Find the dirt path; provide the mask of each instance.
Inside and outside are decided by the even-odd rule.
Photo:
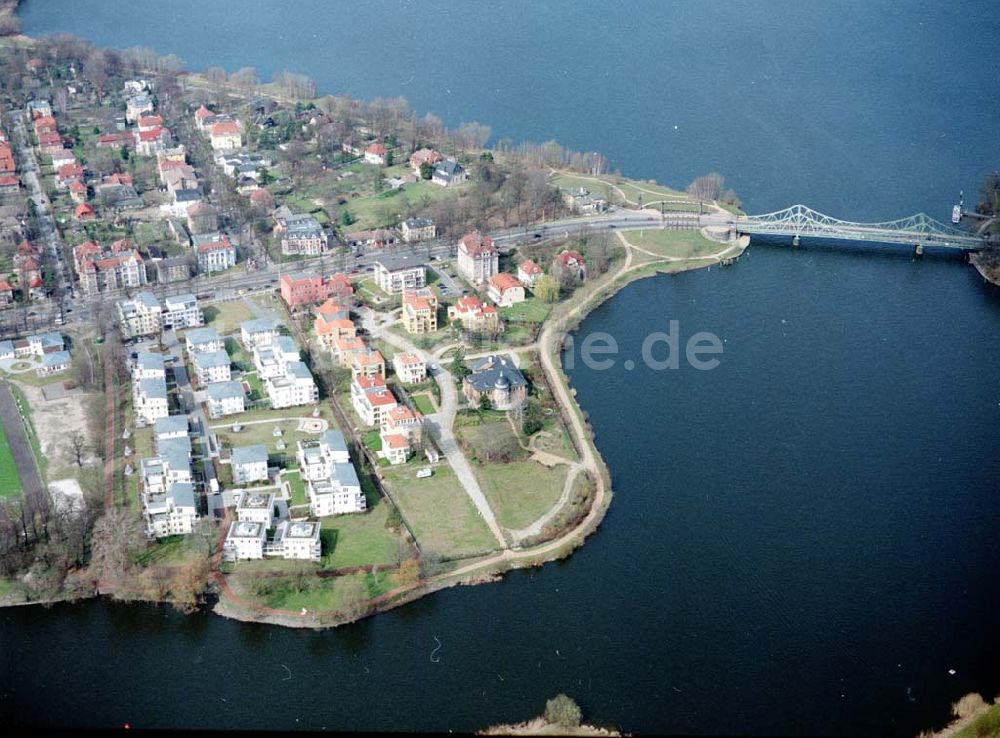
[[[114,504],[114,476],[115,454],[115,401],[114,368],[109,356],[109,352],[106,348],[104,359],[105,373],[104,371],[106,416],[105,485],[105,509],[110,510]]]

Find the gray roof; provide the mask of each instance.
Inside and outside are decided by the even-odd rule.
[[[141,304],[148,309],[155,310],[160,309],[160,305],[159,301],[151,291],[142,291],[135,294],[133,298],[136,302]]]
[[[189,439],[186,435],[185,437],[159,439],[157,443],[157,452],[159,457],[164,460],[169,468],[176,470],[190,467],[191,444]]]
[[[279,335],[274,342],[275,347],[286,353],[294,353],[299,356],[299,350],[297,345],[291,336],[283,335]]]
[[[391,256],[381,257],[375,261],[383,268],[390,272],[420,267],[424,268],[424,261],[413,255],[401,255],[397,256]]]
[[[143,351],[137,353],[136,363],[138,368],[145,371],[152,371],[156,370],[161,371],[165,371],[164,358],[162,354]]]
[[[272,331],[277,329],[277,324],[275,320],[264,318],[258,318],[245,321],[241,323],[241,330],[251,334],[262,332]]]
[[[41,362],[43,367],[50,368],[69,364],[71,360],[70,353],[64,350],[64,351],[53,352],[42,355]]]
[[[14,349],[12,340],[5,340],[0,342],[0,355],[5,354],[9,354],[13,353]]]
[[[299,379],[311,379],[313,378],[311,373],[307,366],[301,361],[291,361],[286,364],[286,375],[289,375]]]
[[[167,399],[167,388],[165,380],[161,377],[156,379],[144,379],[140,380],[139,385],[140,392],[148,398],[152,398]]]
[[[194,188],[180,189],[174,191],[174,197],[175,203],[188,202],[199,202],[204,196],[204,191],[199,187]]]
[[[186,307],[192,304],[196,304],[198,299],[192,294],[188,293],[165,297],[163,302],[169,306],[177,306]]]
[[[434,221],[426,218],[411,218],[403,221],[403,223],[410,229],[424,228],[434,225]]]
[[[341,462],[332,465],[331,472],[331,479],[342,486],[347,486],[360,487],[360,482],[353,464]]]
[[[438,176],[442,176],[446,178],[450,178],[464,171],[463,167],[453,160],[445,160],[437,165],[434,174]]]
[[[170,434],[182,432],[186,434],[189,429],[188,417],[185,415],[173,415],[163,418],[159,418],[154,421],[154,432],[157,437],[164,434]]]
[[[196,501],[193,484],[185,482],[173,483],[167,490],[166,496],[171,499],[175,507],[187,507],[196,508]]]
[[[185,340],[192,345],[204,343],[219,340],[220,337],[217,330],[213,327],[205,327],[191,330],[186,333]]]
[[[524,376],[508,357],[493,355],[471,362],[472,373],[466,378],[478,392],[486,392],[505,383],[511,387],[526,386],[527,382]]]
[[[243,396],[243,389],[241,383],[234,380],[211,383],[207,385],[207,390],[209,398],[217,401],[232,397]]]
[[[239,447],[233,447],[231,458],[234,465],[239,464],[258,463],[262,461],[266,463],[268,459],[267,445],[261,444],[254,445]]]
[[[322,439],[329,448],[331,453],[339,452],[344,453],[348,452],[347,444],[343,435],[339,430],[331,429],[324,432]]]
[[[193,353],[192,359],[197,366],[201,369],[215,368],[224,366],[229,367],[231,363],[228,353],[224,350],[216,350],[212,351],[198,351]]]
[[[43,349],[50,347],[57,346],[61,348],[65,345],[63,335],[56,331],[49,331],[40,334],[36,334],[28,337],[29,342],[34,341],[39,342]]]

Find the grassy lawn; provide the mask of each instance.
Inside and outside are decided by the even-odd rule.
[[[684,259],[711,255],[724,249],[725,245],[711,241],[696,231],[671,231],[656,229],[629,232],[626,237],[634,245],[644,249],[661,255]]]
[[[500,315],[506,320],[512,322],[518,322],[541,323],[548,315],[552,307],[536,298],[532,297],[522,302],[509,307],[500,308]]]
[[[297,440],[319,438],[318,434],[303,433],[295,430],[298,424],[298,419],[284,421],[278,420],[273,422],[244,425],[241,431],[234,434],[231,429],[232,423],[227,424],[226,428],[215,431],[221,443],[225,446],[244,446],[262,443],[267,446],[269,453],[279,453],[276,447],[278,441],[284,441],[286,447],[282,453],[294,456]],[[277,425],[283,432],[282,436],[276,438],[273,434],[273,428]]]
[[[588,190],[593,194],[612,199],[619,199],[618,190],[633,203],[638,203],[641,196],[641,201],[645,204],[662,200],[694,200],[691,196],[684,192],[660,185],[640,181],[605,175],[598,178],[600,182],[592,178],[563,173],[558,173],[550,180],[561,188],[573,189],[582,187]]]
[[[382,445],[380,435],[380,431],[377,429],[366,432],[363,436],[363,442],[366,447],[375,452],[381,451]]]
[[[164,565],[176,565],[183,564],[197,556],[205,555],[196,549],[190,536],[177,535],[161,539],[156,542],[136,557],[135,562],[141,566]]]
[[[289,504],[293,506],[300,505],[308,505],[308,499],[306,493],[305,484],[301,478],[299,471],[286,472],[282,476],[282,480],[288,482],[291,493],[291,499]]]
[[[433,477],[416,480],[414,468],[407,466],[384,470],[385,481],[424,553],[432,553],[451,558],[468,557],[496,550],[497,543],[450,467],[440,465],[435,467]]]
[[[215,327],[219,333],[223,335],[238,331],[242,322],[253,319],[255,315],[241,298],[229,301],[219,302],[207,305],[203,309],[206,325]]]
[[[311,611],[333,611],[375,597],[396,585],[391,572],[368,573],[328,578],[308,577],[301,578],[293,573],[286,577],[269,577],[260,581],[255,592],[238,576],[229,578],[238,593],[247,600],[273,608],[296,611],[304,608]],[[238,567],[236,571],[245,571]]]
[[[368,511],[362,514],[350,514],[321,518],[323,551],[321,566],[326,569],[339,569],[344,567],[392,564],[396,562],[400,545],[404,540],[402,536],[385,526],[389,507],[373,488],[366,485],[366,496]]]
[[[247,382],[250,388],[250,401],[262,399],[265,397],[263,385],[259,377],[255,372],[242,374],[242,379]]]
[[[345,230],[354,231],[394,225],[402,219],[404,213],[412,208],[425,208],[434,202],[459,198],[469,191],[471,184],[467,183],[450,187],[443,187],[428,181],[421,180],[417,182],[405,185],[401,190],[391,190],[350,200],[345,207],[356,221]]]
[[[561,495],[568,471],[567,466],[561,464],[550,469],[533,460],[504,464],[492,464],[473,467],[482,488],[500,524],[510,529],[519,529],[529,525],[551,509],[556,503]]]
[[[2,427],[0,427],[0,497],[9,497],[17,494],[22,490],[22,485],[10,447]]]
[[[434,414],[437,410],[429,394],[425,393],[421,393],[410,396],[417,410],[424,415]]]

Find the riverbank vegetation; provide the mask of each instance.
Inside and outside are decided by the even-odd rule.
[[[564,694],[560,694],[547,701],[543,715],[522,723],[493,726],[477,733],[477,735],[554,736],[558,735],[575,736],[619,736],[619,731],[582,724],[582,710],[574,700]]]

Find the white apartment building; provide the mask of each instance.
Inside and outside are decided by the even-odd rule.
[[[308,368],[302,361],[292,361],[285,364],[285,375],[264,379],[264,388],[272,409],[276,409],[316,403],[319,398],[318,389]]]
[[[337,463],[332,466],[330,477],[324,480],[310,481],[306,482],[306,489],[310,504],[311,514],[316,517],[357,512],[363,512],[366,508],[366,503],[355,468],[349,463]]]
[[[353,406],[365,425],[370,426],[380,425],[385,421],[388,412],[399,404],[381,377],[367,377],[363,375],[357,375],[351,383],[351,398]]]
[[[263,558],[266,538],[266,526],[260,522],[245,520],[239,520],[231,522],[223,547],[223,557],[226,561],[249,560],[258,560]]]
[[[134,359],[131,364],[133,382],[145,379],[159,379],[165,381],[166,377],[164,359],[162,354],[141,351],[136,354]]]
[[[282,376],[286,374],[286,368],[288,364],[300,361],[300,355],[294,340],[288,336],[278,336],[268,345],[253,348],[253,360],[261,380]]]
[[[193,294],[183,294],[164,298],[162,316],[162,323],[165,328],[172,328],[176,330],[187,328],[196,328],[204,325],[204,316],[196,298]]]
[[[158,443],[164,440],[188,438],[189,434],[188,415],[171,415],[163,418],[158,418],[154,423],[154,437]]]
[[[321,556],[320,523],[316,522],[300,522],[282,521],[278,526],[272,543],[266,546],[266,554],[271,555],[279,555],[285,559],[319,561]]]
[[[195,351],[206,352],[224,350],[224,341],[219,335],[217,330],[213,327],[192,329],[185,334],[185,347],[189,355]]]
[[[245,400],[243,388],[240,382],[229,380],[231,381],[218,382],[207,385],[208,405],[210,417],[215,418],[245,412]]]
[[[190,482],[173,483],[163,494],[144,494],[142,499],[143,507],[143,514],[149,536],[159,538],[175,535],[191,534],[195,522],[198,518],[196,499],[193,486]]]
[[[413,384],[425,381],[427,377],[426,367],[426,363],[416,355],[405,353],[396,353],[392,360],[393,368],[397,377],[404,383]]]
[[[169,409],[167,389],[165,379],[159,378],[157,379],[142,379],[135,382],[133,386],[133,408],[135,417],[142,420],[147,424],[152,424],[159,418],[163,418],[169,416]]]
[[[236,494],[236,512],[237,520],[243,522],[254,522],[263,524],[266,528],[270,528],[274,521],[274,511],[275,493],[269,493],[244,490]]]
[[[343,435],[339,430],[331,429],[322,434],[318,439],[299,440],[296,455],[299,466],[300,476],[303,481],[309,481],[329,479],[335,464],[350,462],[348,447]]]
[[[241,341],[245,347],[249,349],[266,347],[271,345],[274,340],[278,338],[278,326],[274,321],[267,319],[253,319],[241,323]]]
[[[405,291],[413,291],[426,286],[426,271],[423,263],[414,256],[382,257],[376,261],[374,274],[378,287],[387,293],[392,294],[401,293]]]
[[[191,360],[198,382],[203,385],[219,382],[228,382],[231,378],[231,362],[228,353],[224,350],[217,350],[213,351],[195,351],[190,354]]]
[[[265,444],[256,444],[249,446],[232,448],[231,459],[232,476],[234,485],[244,485],[268,480],[268,452]]]
[[[122,336],[127,339],[139,336],[156,335],[162,328],[162,310],[159,302],[153,293],[149,291],[138,292],[132,299],[120,300],[117,305]]]

